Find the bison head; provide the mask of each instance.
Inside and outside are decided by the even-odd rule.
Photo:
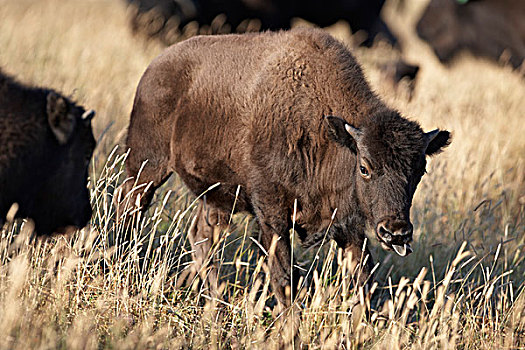
[[[412,239],[413,226],[410,221],[410,210],[414,193],[425,171],[426,157],[439,153],[450,141],[449,131],[436,130],[424,133],[417,123],[402,118],[395,112],[386,112],[367,119],[359,128],[351,125],[341,118],[331,116],[326,118],[330,137],[341,145],[349,149],[355,156],[351,158],[353,162],[351,180],[355,185],[355,191],[359,208],[366,218],[367,224],[375,229],[376,235],[383,248],[396,251],[399,255],[404,256],[412,252],[409,244]]]
[[[91,217],[92,213],[87,186],[88,166],[96,143],[93,136],[91,125],[91,120],[95,114],[93,110],[87,111],[65,98],[53,92],[49,92],[47,96],[47,114],[48,128],[45,145],[43,150],[44,158],[40,165],[43,169],[39,169],[39,175],[43,183],[39,183],[36,195],[32,200],[32,212],[26,215],[34,219],[36,231],[40,234],[49,234],[62,231],[72,226],[77,227],[84,227]]]

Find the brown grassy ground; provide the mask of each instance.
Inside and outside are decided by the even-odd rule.
[[[90,186],[95,213],[92,228],[81,231],[79,236],[29,243],[28,225],[5,225],[0,243],[0,349],[52,348],[271,348],[289,340],[288,314],[277,317],[271,313],[265,261],[254,248],[250,237],[255,229],[251,218],[235,217],[235,228],[218,248],[217,256],[223,263],[222,301],[210,300],[208,291],[197,283],[181,285],[189,255],[184,236],[192,216],[192,198],[175,178],[158,194],[155,205],[138,225],[151,246],[149,266],[139,268],[135,253],[109,247],[119,229],[112,221],[111,192],[122,177],[122,158],[109,152],[123,139],[136,83],[147,65],[163,48],[133,37],[127,27],[126,10],[119,1],[45,1],[3,0],[0,7],[0,66],[23,81],[57,88],[98,113],[93,123],[99,144],[94,157]],[[308,284],[299,300],[303,305],[300,339],[311,348],[508,348],[525,347],[524,243],[525,167],[525,84],[522,77],[511,69],[466,56],[459,59],[450,69],[441,66],[428,48],[416,38],[412,27],[425,2],[413,0],[401,11],[390,5],[386,10],[393,27],[406,44],[406,59],[423,66],[414,95],[409,101],[405,85],[396,90],[386,83],[376,66],[394,53],[382,44],[372,50],[355,50],[374,89],[403,114],[419,121],[427,129],[441,127],[453,131],[454,141],[447,151],[432,161],[415,197],[412,215],[415,228],[415,252],[404,260],[373,246],[372,253],[381,264],[376,273],[377,284],[370,298],[361,298],[363,305],[371,310],[361,318],[349,316],[345,262],[332,245],[323,248],[315,260],[316,252],[297,251],[307,270],[313,265]],[[347,26],[340,24],[328,29],[341,40],[351,43]],[[105,273],[101,268],[100,259],[105,259]]]

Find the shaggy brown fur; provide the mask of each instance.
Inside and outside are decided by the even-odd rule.
[[[418,35],[430,44],[441,61],[447,63],[451,61],[455,55],[462,51],[468,51],[475,55],[498,61],[506,51],[506,58],[515,69],[520,66],[525,58],[525,0],[472,0],[460,5],[456,0],[432,0],[423,15],[417,26]]]
[[[291,303],[285,292],[291,284],[294,292],[297,274],[291,279],[289,230],[292,226],[294,200],[298,201],[296,230],[307,245],[318,241],[330,226],[333,213],[337,207],[336,222],[328,232],[359,263],[366,224],[376,228],[378,237],[387,248],[406,247],[411,238],[409,211],[413,194],[425,168],[425,154],[436,153],[448,143],[449,135],[446,131],[424,134],[417,123],[405,119],[385,105],[370,89],[356,60],[343,45],[321,30],[300,29],[273,33],[195,37],[171,47],[153,61],[144,74],[138,86],[131,116],[127,144],[131,150],[126,164],[128,176],[136,179],[143,162],[147,161],[138,180],[139,184],[152,183],[141,199],[142,210],[147,207],[155,190],[175,171],[195,194],[199,195],[218,182],[220,186],[206,193],[206,206],[227,216],[235,200],[237,185],[243,187],[234,208],[256,215],[261,230],[261,244],[268,251],[274,236],[279,238],[271,265],[272,288],[279,302],[285,306]],[[213,240],[211,227],[203,227],[207,212],[201,203],[197,225],[189,233],[193,236],[205,231],[194,242],[207,238],[210,246]],[[370,256],[360,281],[366,281],[371,265]],[[369,178],[359,172],[365,166],[369,169]],[[124,186],[124,193],[130,192],[132,180]]]
[[[91,216],[91,210],[87,185],[87,168],[95,145],[90,122],[94,112],[88,112],[68,99],[49,89],[30,87],[19,83],[0,71],[0,221],[4,220],[12,204],[16,202],[19,206],[17,217],[28,217],[34,219],[37,234],[50,234],[70,226],[84,227]]]

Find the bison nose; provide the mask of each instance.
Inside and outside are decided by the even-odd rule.
[[[409,244],[412,239],[413,226],[410,222],[399,220],[395,220],[385,219],[378,223],[376,231],[378,236],[384,243],[395,251],[399,256],[405,256],[411,253],[412,249]]]

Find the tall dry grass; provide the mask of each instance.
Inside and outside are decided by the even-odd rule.
[[[0,349],[53,348],[272,348],[284,345],[298,346],[290,331],[292,314],[273,315],[265,255],[256,250],[257,229],[251,217],[234,216],[232,230],[225,233],[213,257],[221,263],[220,299],[212,299],[208,290],[188,273],[191,262],[186,233],[193,217],[194,199],[177,179],[173,179],[159,191],[149,212],[136,222],[137,244],[131,248],[113,244],[123,229],[114,223],[111,196],[116,185],[124,180],[122,148],[113,150],[123,139],[136,83],[149,62],[162,50],[161,46],[132,37],[127,27],[125,7],[118,1],[53,1],[3,0],[0,9],[0,67],[26,82],[57,88],[97,112],[94,127],[99,144],[93,159],[89,186],[94,210],[92,225],[73,236],[39,240],[32,238],[29,222],[4,225],[0,242]],[[465,56],[448,69],[440,65],[427,47],[415,37],[413,26],[425,2],[413,0],[400,11],[392,1],[385,10],[395,30],[406,43],[405,58],[423,67],[412,100],[403,85],[397,90],[387,84],[378,67],[385,58],[396,55],[382,44],[371,50],[354,50],[375,90],[402,113],[418,121],[427,129],[441,127],[453,131],[454,139],[448,150],[431,161],[415,198],[412,213],[415,230],[415,253],[403,259],[381,250],[371,238],[372,252],[379,265],[375,273],[376,282],[368,295],[350,289],[347,262],[329,241],[321,249],[304,251],[297,244],[294,253],[307,278],[297,302],[301,309],[300,341],[312,348],[517,348],[525,346],[525,303],[524,220],[525,85],[522,76],[508,68]],[[328,30],[350,44],[351,36],[343,23]],[[137,243],[147,247],[148,264],[139,265]],[[349,306],[357,300],[360,306],[351,315]]]

